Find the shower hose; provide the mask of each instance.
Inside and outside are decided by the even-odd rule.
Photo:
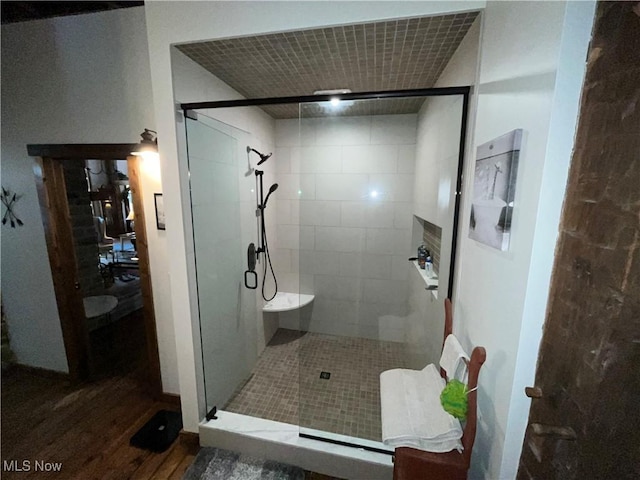
[[[272,265],[268,244],[264,219],[261,223],[262,236],[264,247],[264,255],[266,260],[264,264],[262,286],[261,290],[262,296],[265,301],[271,301],[276,296],[278,289],[277,279]],[[268,268],[270,269],[274,282],[275,289],[273,295],[268,299],[265,293],[265,289],[267,273]],[[264,216],[264,210],[260,213]]]

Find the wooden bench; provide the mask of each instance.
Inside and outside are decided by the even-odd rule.
[[[395,449],[393,480],[418,480],[422,479],[439,480],[451,480],[466,479],[471,459],[477,424],[477,383],[480,369],[486,359],[486,350],[482,347],[474,347],[468,365],[468,380],[467,384],[468,396],[468,408],[466,421],[464,425],[462,438],[463,452],[455,450],[444,453],[435,453],[408,447],[399,447]],[[445,302],[445,317],[444,340],[452,331],[452,325],[453,321],[451,300],[447,298]],[[442,377],[446,379],[446,372],[441,367],[440,372]]]

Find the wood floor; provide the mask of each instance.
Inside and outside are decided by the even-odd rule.
[[[177,410],[176,406],[151,400],[134,374],[103,379],[83,386],[72,387],[64,380],[44,377],[18,369],[2,374],[1,413],[2,479],[74,479],[81,480],[104,479],[180,479],[193,460],[196,452],[190,451],[177,440],[165,453],[157,454],[129,446],[129,438],[159,409]],[[35,461],[61,463],[61,470],[57,472],[35,471]],[[6,468],[10,460],[16,460],[20,467],[26,459],[30,462],[30,471],[10,472]]]
[[[108,480],[180,479],[197,454],[197,448],[188,448],[177,440],[165,453],[157,454],[129,446],[129,438],[159,409],[178,410],[174,405],[152,400],[142,387],[142,383],[135,373],[103,379],[90,384],[73,387],[64,379],[47,377],[17,368],[7,372],[2,372],[1,393],[1,478],[25,480],[38,479]],[[60,471],[35,471],[35,461],[61,464]],[[22,468],[25,460],[29,461],[30,471],[7,471],[7,463],[13,460]],[[305,472],[305,480],[338,480],[317,473]]]

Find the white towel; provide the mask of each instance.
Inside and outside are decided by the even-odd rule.
[[[443,368],[447,374],[447,376],[450,380],[454,378],[466,383],[466,365],[460,361],[464,358],[469,362],[469,358],[457,339],[452,333],[446,337],[441,357],[439,363],[441,368]]]
[[[394,447],[407,446],[433,452],[447,452],[455,449],[462,451],[461,437],[462,433],[460,422],[443,409],[440,402],[440,394],[445,384],[434,365],[430,364],[421,371],[404,369],[396,369],[383,372],[380,376],[382,435],[384,444]]]

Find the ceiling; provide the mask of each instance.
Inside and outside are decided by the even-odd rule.
[[[12,23],[40,19],[62,16],[72,15],[124,8],[140,6],[144,5],[144,1],[3,1],[0,2],[2,20],[2,24]]]
[[[428,88],[433,86],[479,13],[477,11],[450,15],[405,19],[210,41],[176,46],[179,50],[247,98],[265,98],[310,95],[319,90],[348,89],[355,92]],[[344,113],[350,115],[363,114],[417,113],[425,98],[358,101]],[[261,107],[274,118],[298,118],[298,104],[265,106]],[[321,109],[305,108],[305,117],[320,114]]]
[[[415,89],[432,87],[478,15],[478,11],[450,15],[405,19],[298,31],[179,45],[178,49],[247,98],[264,98],[309,95],[315,91],[347,88],[354,92]],[[138,6],[144,5],[143,1],[64,2],[56,1],[26,2],[1,1],[2,24]],[[425,98],[394,99],[357,101],[351,106],[332,114],[353,115],[416,113],[420,108]],[[273,118],[298,118],[298,104],[261,106]],[[322,116],[328,114],[322,106],[306,104],[301,112],[303,116]]]

